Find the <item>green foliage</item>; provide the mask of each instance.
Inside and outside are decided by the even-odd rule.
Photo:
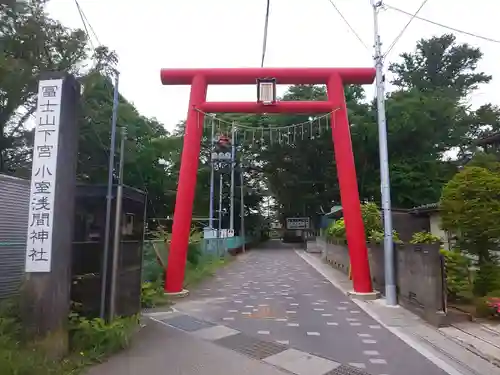
[[[222,257],[210,255],[203,255],[199,260],[198,264],[195,265],[190,263],[187,264],[186,269],[184,284],[187,287],[191,287],[195,286],[207,278],[212,276],[215,274],[216,270],[225,265],[229,262],[231,258],[230,256]]]
[[[500,290],[495,290],[495,291],[488,293],[488,295],[483,297],[479,297],[475,299],[474,303],[476,310],[476,317],[485,318],[500,318]]]
[[[188,246],[187,259],[187,261],[191,264],[195,266],[199,264],[202,255],[201,246],[200,248],[201,243],[198,241],[194,242],[190,242]]]
[[[326,236],[330,239],[341,241],[345,241],[346,239],[345,222],[343,218],[340,219],[330,223],[326,231]]]
[[[426,231],[421,231],[423,232],[418,232],[414,233],[411,240],[410,241],[411,244],[436,244],[441,243],[441,238],[432,234],[431,233]]]
[[[53,361],[44,356],[33,343],[27,341],[23,334],[23,327],[20,318],[19,306],[17,301],[9,300],[0,302],[0,371],[2,375],[73,375],[79,373],[85,366],[101,361],[110,355],[126,347],[137,327],[138,317],[116,318],[112,323],[106,324],[102,319],[85,319],[76,314],[72,313],[69,318],[70,340],[70,354],[60,361]]]
[[[0,33],[1,37],[0,60],[0,173],[16,174],[25,177],[29,176],[30,149],[32,145],[32,132],[26,128],[25,123],[35,111],[39,74],[45,71],[66,71],[79,75],[84,61],[88,57],[87,40],[84,30],[67,28],[57,21],[49,17],[46,11],[46,0],[31,0],[23,3],[11,1],[9,5],[4,2],[0,5]]]
[[[482,51],[467,44],[456,46],[456,37],[452,34],[444,34],[444,35],[427,39],[422,39],[417,42],[415,54],[404,53],[401,55],[403,62],[390,64],[389,70],[397,77],[390,83],[405,89],[415,89],[422,92],[432,92],[436,90],[442,91],[451,97],[463,97],[469,94],[481,84],[490,82],[493,77],[476,71],[478,62],[482,57]],[[430,66],[431,62],[435,63]]]
[[[361,205],[362,216],[365,230],[365,234],[368,238],[371,232],[375,231],[379,231],[379,232],[383,230],[381,212],[378,207],[376,203],[372,202],[368,202]]]
[[[131,336],[137,328],[138,324],[138,316],[126,317],[117,317],[111,322],[107,323],[101,318],[87,319],[74,314],[70,316],[70,344],[73,351],[92,361],[99,361],[112,354],[127,347],[130,342]]]
[[[384,241],[384,233],[385,232],[381,231],[372,230],[367,238],[368,241],[378,244],[382,244]],[[398,244],[402,244],[403,242],[399,237],[399,235],[396,230],[392,230],[392,237],[393,243]]]
[[[479,296],[485,296],[489,293],[496,290],[500,290],[500,266],[494,262],[483,262],[480,266],[475,275],[473,289],[474,295]]]
[[[489,306],[487,297],[479,297],[474,300],[475,310],[475,316],[479,318],[489,318],[493,316],[493,309]]]
[[[141,308],[152,308],[167,305],[172,302],[165,296],[162,282],[161,280],[157,282],[143,282],[141,286]]]
[[[460,248],[479,257],[479,265],[490,262],[491,256],[491,250],[495,249],[500,238],[500,199],[500,175],[479,167],[466,167],[449,181],[443,190],[440,205],[443,229],[457,234]]]
[[[498,155],[491,153],[477,152],[472,159],[467,165],[470,167],[478,167],[483,168],[495,173],[500,173],[500,163],[498,157]]]
[[[361,206],[362,216],[367,240],[376,243],[383,243],[384,235],[382,224],[381,213],[376,204],[372,202],[368,202]],[[330,223],[326,231],[327,238],[339,241],[346,241],[345,223],[343,218]],[[397,232],[393,229],[393,242],[398,244],[402,243]]]
[[[157,241],[145,241],[144,247],[143,260],[143,271],[142,276],[143,282],[149,282],[154,283],[162,279],[164,274],[164,270],[162,266],[158,260],[157,255],[155,251],[154,246],[165,246],[164,242],[161,240]]]
[[[472,296],[472,285],[469,273],[469,259],[458,249],[449,250],[441,249],[440,251],[444,258],[446,270],[446,281],[448,298],[451,300],[469,300]]]
[[[500,111],[498,107],[486,104],[475,110],[471,110],[466,97],[480,85],[490,81],[492,77],[477,70],[482,54],[479,49],[467,44],[459,44],[453,35],[444,35],[419,41],[414,50],[404,53],[390,67],[396,90],[388,94],[387,102],[388,138],[390,154],[391,197],[394,207],[410,208],[439,200],[443,186],[456,172],[458,163],[443,157],[448,151],[458,149],[461,156],[470,156],[474,149],[474,140],[483,135],[484,124],[491,125],[493,132],[500,130]],[[275,143],[260,151],[260,144],[253,148],[257,159],[264,164],[265,174],[280,205],[280,209],[312,216],[323,208],[340,203],[340,194],[335,163],[333,156],[330,131],[314,135],[314,147],[307,141],[296,142],[292,145]],[[364,95],[362,88],[350,86],[346,88],[346,98],[361,201],[376,199],[379,204],[380,190],[380,177],[375,105],[362,100]],[[282,115],[278,116],[247,116],[233,119],[255,124],[267,123],[271,127],[308,121],[308,115]],[[307,85],[300,85],[289,88],[282,100],[324,100],[326,93],[323,87]],[[310,138],[309,130],[305,130],[305,138]],[[299,190],[301,199],[296,199]]]

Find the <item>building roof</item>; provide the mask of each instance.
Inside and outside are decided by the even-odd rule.
[[[434,212],[439,211],[439,203],[437,202],[433,203],[432,203],[414,207],[410,211],[410,213],[417,214]]]
[[[488,145],[491,144],[500,143],[500,132],[495,132],[497,133],[492,133],[476,141],[476,144],[482,146]]]
[[[342,213],[343,209],[341,205],[336,205],[338,206],[333,206],[329,212],[324,214],[324,216],[328,217],[332,216],[336,216]]]

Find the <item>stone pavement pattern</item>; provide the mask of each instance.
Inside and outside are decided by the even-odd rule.
[[[300,257],[290,247],[280,246],[280,248],[253,250],[219,272],[217,276],[192,293],[190,297],[175,307],[183,313],[213,323],[192,330],[194,334],[227,347],[242,345],[237,337],[251,338],[270,343],[259,359],[297,374],[307,373],[311,375],[336,374],[409,375],[445,375],[444,371],[376,322]],[[303,372],[308,362],[300,359],[305,353],[313,354],[310,359],[320,358],[327,362],[310,364],[309,371],[314,367],[314,372]],[[165,318],[165,324],[176,323]]]
[[[148,320],[146,327],[141,330],[129,349],[111,358],[106,362],[90,369],[85,375],[224,375],[228,374],[249,375],[286,375],[284,372],[270,365],[205,341],[192,336],[179,330]]]

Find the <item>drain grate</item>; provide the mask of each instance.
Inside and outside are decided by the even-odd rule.
[[[359,369],[346,365],[342,365],[337,368],[323,375],[371,375],[367,372]]]
[[[201,329],[211,327],[215,325],[205,321],[199,320],[190,316],[186,315],[182,315],[174,317],[161,320],[169,325],[187,332],[193,332]]]
[[[214,341],[216,343],[222,346],[259,360],[280,353],[288,348],[284,345],[261,340],[241,333],[239,334],[230,336]]]

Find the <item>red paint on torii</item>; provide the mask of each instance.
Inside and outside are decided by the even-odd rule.
[[[344,84],[370,84],[374,81],[375,75],[375,68],[207,68],[203,69],[161,69],[161,80],[163,85],[190,85],[195,76],[205,76],[206,84],[225,85],[255,85],[258,78],[275,78],[278,84],[284,84],[288,85],[299,84],[326,84],[332,75],[338,75]]]
[[[191,89],[179,178],[165,285],[165,291],[171,293],[182,292],[191,222],[203,126],[197,126],[204,121],[204,113],[235,112],[233,113],[331,113],[331,122],[334,151],[345,223],[347,240],[352,270],[353,287],[356,292],[363,293],[372,292],[372,286],[358,188],[343,86],[347,84],[371,84],[375,77],[375,68],[227,68],[217,69],[161,69],[161,80],[164,85],[191,85]],[[253,102],[206,102],[207,85],[212,84],[236,85],[256,84],[258,78],[275,78],[277,84],[327,84],[328,100],[319,102],[305,101],[284,101],[269,105]]]

